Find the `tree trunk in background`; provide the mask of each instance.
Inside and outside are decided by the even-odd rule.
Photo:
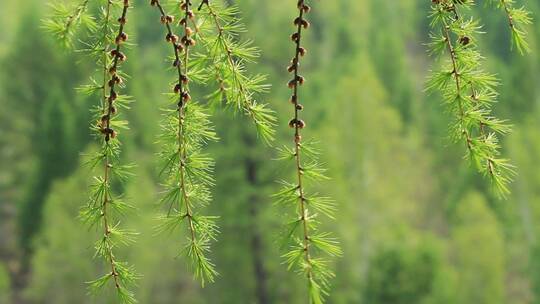
[[[253,265],[255,280],[255,288],[257,303],[262,304],[269,304],[267,289],[266,290],[267,280],[267,273],[264,266],[263,243],[261,234],[259,230],[259,208],[260,200],[257,194],[254,191],[249,197],[251,224],[251,235],[250,244],[253,257]],[[252,192],[257,188],[257,164],[253,157],[248,155],[245,160],[246,177]],[[244,141],[247,148],[251,147],[255,144],[250,136],[244,136]]]
[[[9,199],[6,199],[0,207],[0,263],[2,263],[9,277],[11,303],[16,304],[23,304],[25,303],[22,298],[22,292],[26,286],[28,270],[22,267],[21,257],[21,253],[18,249],[16,235],[16,209]]]

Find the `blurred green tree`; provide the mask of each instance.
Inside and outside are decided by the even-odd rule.
[[[9,274],[6,269],[2,263],[0,263],[0,303],[9,303],[10,299],[11,288]]]
[[[43,212],[43,224],[35,241],[35,252],[32,259],[32,266],[33,274],[25,293],[25,299],[38,303],[46,302],[62,304],[75,303],[105,303],[87,296],[86,286],[82,283],[93,277],[98,271],[91,257],[92,253],[90,249],[93,244],[84,240],[92,240],[93,231],[77,228],[81,226],[78,217],[80,206],[79,202],[87,200],[86,191],[88,184],[87,169],[81,168],[68,178],[55,182],[46,200]]]
[[[32,236],[40,229],[42,204],[50,186],[54,179],[64,176],[73,170],[78,151],[86,139],[76,137],[84,126],[76,123],[80,118],[85,119],[86,115],[81,115],[80,107],[75,107],[77,99],[74,93],[74,88],[79,77],[79,72],[84,66],[78,69],[60,52],[40,32],[35,30],[39,25],[38,11],[32,8],[22,15],[20,28],[16,37],[24,37],[24,39],[15,39],[14,44],[3,60],[2,86],[3,116],[2,124],[6,133],[1,139],[13,151],[6,159],[5,166],[19,174],[11,178],[16,182],[23,184],[24,191],[20,191],[17,199],[20,203],[19,219],[20,239],[24,253],[30,253]],[[39,50],[39,56],[35,55],[35,50]]]
[[[428,64],[422,42],[428,40],[425,13],[431,3],[413,0],[384,3],[378,0],[313,2],[320,8],[313,11],[313,34],[306,37],[311,49],[303,65],[310,82],[305,91],[308,125],[306,134],[320,137],[332,180],[321,190],[335,198],[339,208],[336,225],[323,220],[324,229],[338,232],[345,254],[336,266],[337,273],[329,303],[367,303],[367,286],[381,278],[394,279],[387,272],[393,269],[407,278],[417,273],[422,280],[401,286],[379,286],[378,294],[404,293],[403,301],[420,298],[419,304],[540,303],[540,275],[538,241],[540,230],[540,176],[537,164],[540,153],[538,102],[538,53],[520,57],[509,50],[507,22],[501,12],[477,5],[473,12],[484,20],[486,31],[502,33],[479,36],[482,51],[489,58],[484,65],[501,76],[501,102],[493,106],[496,115],[513,119],[515,133],[503,142],[504,154],[515,160],[519,173],[508,201],[497,202],[487,191],[484,181],[461,162],[461,146],[447,145],[448,116],[441,111],[440,99],[423,95],[422,88]],[[178,252],[174,235],[156,236],[152,228],[156,224],[157,178],[153,153],[163,95],[170,86],[163,68],[170,62],[158,63],[171,52],[162,42],[162,29],[147,1],[135,1],[130,36],[138,45],[129,55],[130,88],[137,101],[129,112],[131,128],[122,159],[138,160],[137,177],[126,186],[127,198],[133,199],[141,215],[127,214],[121,224],[142,232],[133,248],[117,253],[128,257],[144,275],[136,292],[141,303],[262,303],[266,292],[268,303],[303,303],[303,281],[286,273],[278,254],[277,233],[282,214],[275,211],[268,196],[277,186],[272,182],[280,173],[267,150],[255,142],[248,122],[223,115],[215,120],[221,143],[211,145],[209,152],[217,159],[217,185],[209,214],[220,214],[221,233],[212,256],[221,275],[214,285],[201,289],[184,267],[184,260],[174,258]],[[8,212],[0,213],[1,240],[0,259],[12,276],[18,265],[10,259],[19,255],[9,239],[21,237],[8,223],[14,207],[33,196],[43,203],[43,225],[35,228],[35,242],[26,236],[28,246],[35,248],[25,297],[28,303],[101,303],[87,296],[83,282],[101,270],[91,259],[92,240],[74,217],[84,199],[87,172],[59,167],[55,153],[65,153],[45,144],[49,141],[61,146],[64,139],[74,156],[88,140],[88,105],[74,97],[73,88],[90,69],[84,62],[73,66],[74,59],[51,46],[37,27],[44,10],[41,1],[6,0],[0,12],[4,32],[0,35],[0,109],[0,203]],[[287,6],[268,1],[237,0],[249,27],[249,34],[264,51],[260,63],[249,68],[269,75],[274,88],[268,97],[283,123],[291,119],[282,63],[290,57],[282,45],[291,32],[282,30],[292,17]],[[13,290],[0,269],[0,303],[11,303],[4,298],[25,287],[14,275]],[[540,28],[538,23],[531,28],[531,46],[536,49]],[[427,276],[433,278],[429,294],[417,290]],[[54,185],[36,196],[39,178]],[[278,136],[278,143],[291,141],[284,128]],[[58,137],[46,137],[62,126],[70,127]],[[196,96],[208,93],[206,88],[193,87]],[[425,241],[427,245],[403,242],[403,238]],[[436,246],[424,237],[427,232],[434,235]],[[433,268],[418,263],[427,256]],[[537,15],[539,3],[528,3]],[[263,268],[267,279],[257,273],[257,267]],[[39,209],[39,203],[24,206]],[[35,213],[24,221],[32,223]],[[59,120],[45,119],[52,114]]]
[[[418,246],[414,247],[406,244],[403,244],[398,246],[390,248],[384,248],[375,254],[371,262],[366,285],[364,292],[365,296],[365,303],[374,304],[392,303],[395,304],[409,304],[424,303],[434,290],[435,279],[440,268],[440,256],[435,250],[427,245]]]
[[[459,303],[468,304],[500,304],[505,302],[504,282],[505,278],[504,253],[504,241],[496,219],[491,210],[487,207],[485,200],[480,193],[470,192],[461,202],[457,209],[455,226],[452,231],[452,238],[455,245],[452,254],[455,258],[457,273],[457,281],[456,292],[459,296]]]

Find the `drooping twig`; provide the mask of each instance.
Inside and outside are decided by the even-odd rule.
[[[341,250],[335,240],[327,233],[317,232],[317,211],[332,218],[335,208],[333,202],[328,198],[315,195],[309,195],[306,186],[307,179],[318,180],[326,180],[325,171],[317,161],[318,151],[313,147],[313,143],[303,140],[301,132],[307,125],[299,116],[304,107],[300,103],[300,86],[304,84],[305,78],[299,74],[302,57],[306,55],[307,51],[302,45],[303,31],[309,28],[309,23],[304,16],[310,11],[310,7],[302,0],[297,2],[298,15],[294,20],[296,31],[292,34],[291,38],[295,46],[295,53],[287,70],[294,76],[287,84],[292,91],[291,101],[294,111],[294,116],[288,124],[294,131],[294,148],[285,147],[280,151],[281,159],[289,159],[294,161],[295,173],[295,183],[283,182],[283,189],[275,195],[279,203],[286,204],[296,204],[296,218],[290,221],[286,241],[293,242],[290,250],[284,255],[290,268],[296,266],[305,274],[308,287],[309,303],[318,304],[324,302],[324,297],[327,293],[329,281],[334,275],[328,266],[328,260],[315,256],[316,251],[321,251],[333,256],[341,256]]]

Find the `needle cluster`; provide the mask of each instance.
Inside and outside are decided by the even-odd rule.
[[[253,45],[251,40],[241,39],[241,35],[247,31],[240,18],[240,11],[235,5],[225,6],[219,1],[202,0],[199,6],[200,16],[200,22],[195,25],[199,39],[205,48],[206,68],[206,74],[214,80],[215,90],[210,94],[209,99],[217,103],[223,102],[250,117],[262,139],[269,143],[274,139],[274,127],[276,119],[272,110],[268,108],[267,104],[258,102],[257,96],[267,92],[269,88],[266,75],[249,75],[245,64],[253,64],[260,55],[259,49]]]
[[[89,0],[83,0],[83,1],[74,6],[67,6],[66,4],[58,2],[56,3],[48,3],[52,12],[48,18],[43,20],[43,28],[50,33],[61,42],[64,47],[71,48],[75,45],[73,40],[80,26],[86,28],[95,29],[96,25],[96,21],[92,15],[88,13]]]
[[[508,186],[515,174],[514,168],[507,159],[500,157],[500,151],[499,136],[507,134],[511,131],[511,127],[506,121],[494,117],[492,113],[492,105],[497,102],[497,87],[499,82],[496,76],[483,70],[482,65],[484,58],[479,52],[477,47],[478,35],[482,33],[482,28],[478,21],[471,17],[463,17],[462,12],[468,10],[472,1],[434,0],[430,16],[433,31],[429,45],[431,55],[439,59],[440,68],[432,72],[427,84],[427,90],[441,92],[449,112],[452,116],[450,131],[451,138],[456,142],[461,142],[466,148],[466,157],[477,169],[481,173],[489,178],[496,193],[501,196],[506,196],[510,191]]]
[[[505,14],[507,18],[512,37],[512,45],[516,47],[521,54],[531,51],[530,50],[529,44],[526,38],[527,35],[526,26],[531,24],[532,22],[531,12],[527,10],[524,6],[516,7],[516,0],[488,0],[488,3],[497,7],[502,10]]]

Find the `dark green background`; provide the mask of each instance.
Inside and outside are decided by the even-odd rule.
[[[512,159],[519,172],[508,200],[498,200],[490,193],[488,183],[463,161],[464,147],[447,140],[448,117],[438,95],[427,96],[422,89],[432,61],[426,54],[428,0],[322,0],[313,2],[312,27],[305,41],[309,52],[302,71],[308,82],[302,87],[307,125],[306,136],[320,139],[331,180],[318,186],[321,193],[333,196],[340,205],[336,221],[323,221],[324,229],[339,236],[345,255],[332,266],[337,270],[328,303],[403,304],[540,304],[540,184],[539,39],[540,21],[529,29],[533,53],[523,56],[511,51],[506,20],[501,10],[480,5],[471,13],[482,18],[486,33],[479,43],[486,57],[485,68],[501,77],[500,103],[494,106],[497,115],[514,123],[514,133],[503,140],[503,154]],[[38,27],[47,10],[42,0],[0,0],[0,303],[114,303],[113,296],[87,297],[84,283],[100,274],[99,262],[92,259],[95,231],[89,231],[74,217],[85,200],[90,171],[80,166],[80,152],[88,152],[96,148],[90,138],[88,109],[99,101],[78,96],[73,88],[86,82],[93,69],[92,63],[63,51]],[[241,116],[220,112],[213,118],[222,141],[209,149],[217,161],[214,201],[207,214],[220,215],[221,233],[212,254],[220,275],[216,283],[201,289],[177,255],[183,235],[153,236],[159,188],[154,143],[159,131],[158,121],[171,76],[163,59],[169,54],[156,11],[145,1],[137,1],[127,31],[138,46],[128,53],[129,91],[137,100],[128,114],[132,130],[122,133],[126,162],[137,162],[136,176],[126,186],[126,191],[139,210],[122,221],[123,225],[141,232],[137,244],[121,252],[144,276],[136,290],[140,303],[305,303],[304,279],[287,271],[280,257],[278,240],[283,217],[269,196],[278,188],[276,181],[292,173],[273,160],[276,151],[255,140],[252,125]],[[296,0],[238,0],[249,29],[245,36],[253,38],[263,53],[260,63],[251,67],[255,72],[269,73],[272,90],[265,98],[279,114],[278,145],[291,142],[290,129],[286,126],[292,111],[288,98],[286,65],[293,53],[289,38]],[[526,1],[535,18],[540,10],[540,1]]]

